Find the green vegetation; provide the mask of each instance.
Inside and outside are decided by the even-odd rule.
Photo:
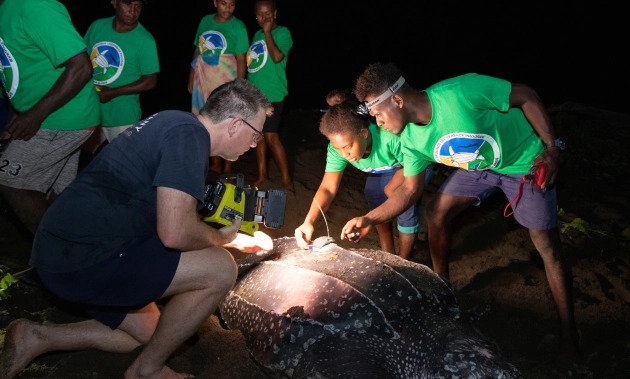
[[[10,294],[10,287],[17,283],[19,278],[26,273],[34,268],[30,267],[26,269],[14,274],[8,273],[4,274],[4,270],[0,269],[0,300],[7,299]]]
[[[9,289],[13,284],[17,283],[17,279],[12,275],[9,273],[6,274],[0,278],[0,300],[6,299],[9,295]]]
[[[588,222],[580,217],[576,217],[569,221],[563,221],[561,219],[567,217],[565,213],[561,208],[558,213],[559,217],[561,218],[560,223],[560,230],[563,235],[571,236],[577,233],[584,235],[591,238],[597,235],[601,237],[608,238],[616,238],[614,234],[608,231],[603,228]]]

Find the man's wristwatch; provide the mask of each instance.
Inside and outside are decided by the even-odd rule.
[[[554,140],[549,144],[545,144],[545,149],[557,148],[558,149],[561,151],[565,149],[566,148],[566,144],[564,139],[562,138],[557,138]]]

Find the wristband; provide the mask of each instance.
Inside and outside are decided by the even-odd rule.
[[[545,150],[556,148],[560,150],[561,151],[565,149],[566,145],[565,140],[561,138],[557,138],[550,143],[552,144],[545,144]]]

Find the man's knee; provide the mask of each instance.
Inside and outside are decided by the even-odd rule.
[[[428,205],[426,213],[427,221],[428,225],[434,227],[444,227],[463,211],[475,202],[477,198],[471,197],[449,195],[438,193],[436,196]]]
[[[209,254],[211,258],[210,267],[211,269],[207,276],[207,282],[209,287],[227,293],[235,284],[238,273],[238,268],[231,254],[226,250],[222,248],[217,248],[215,247],[210,249]]]
[[[439,198],[439,194],[435,199],[428,203],[425,212],[425,217],[428,225],[432,227],[442,227],[446,224],[447,220],[448,209],[440,204]]]
[[[556,230],[537,230],[529,229],[529,233],[533,243],[542,258],[546,261],[550,259],[555,260],[562,260],[562,247]]]

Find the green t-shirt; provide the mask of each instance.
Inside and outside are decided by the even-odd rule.
[[[140,23],[131,31],[123,33],[116,32],[113,28],[114,16],[94,21],[90,26],[84,38],[89,51],[93,69],[93,82],[98,85],[116,88],[135,82],[143,76],[159,72],[159,63],[156,45],[154,38]],[[115,126],[131,125],[140,120],[142,114],[140,106],[139,94],[130,94],[116,97],[106,103],[101,103],[102,126],[108,127]]]
[[[283,26],[276,26],[271,33],[274,40],[279,49],[283,52],[284,58],[278,64],[274,62],[270,55],[266,45],[264,33],[262,29],[257,31],[252,39],[252,43],[247,53],[248,79],[266,95],[270,102],[282,102],[288,93],[288,86],[286,72],[286,67],[290,50],[293,44],[292,36],[288,28]]]
[[[86,50],[86,45],[72,23],[65,7],[56,0],[5,0],[0,6],[0,59],[2,71],[0,76],[5,83],[12,103],[16,110],[23,112],[32,108],[50,89],[65,70],[61,65],[69,59]],[[99,101],[92,84],[88,82],[78,94],[59,109],[49,115],[42,124],[40,128],[60,130],[76,130],[100,124]]]
[[[426,126],[408,123],[400,134],[402,148],[405,158],[403,163],[405,176],[416,175],[426,168],[432,161],[472,171],[477,170],[490,170],[502,174],[522,175],[528,172],[532,162],[543,150],[542,142],[520,108],[510,108],[509,103],[511,84],[506,80],[470,73],[442,81],[426,89],[432,108],[432,119]]]
[[[203,17],[198,26],[193,44],[198,48],[200,56],[206,64],[213,66],[218,65],[220,55],[227,54],[233,55],[244,54],[247,52],[249,41],[245,24],[240,19],[233,17],[227,21],[222,23],[215,21],[215,14],[211,14]]]
[[[329,143],[328,145],[325,172],[339,172],[344,170],[348,163],[360,170],[369,173],[385,173],[401,167],[404,158],[402,153],[400,140],[398,136],[378,127],[376,124],[370,123],[369,129],[372,139],[372,144],[371,151],[368,157],[360,159],[355,162],[351,162],[346,159]]]

